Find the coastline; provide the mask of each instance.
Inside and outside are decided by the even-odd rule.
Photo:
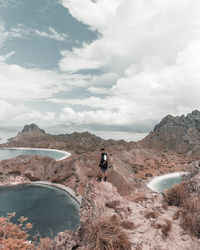
[[[2,183],[2,185],[0,185],[0,187],[14,186],[21,185],[29,185],[27,184],[43,186],[48,186],[56,188],[63,190],[68,193],[71,197],[72,198],[73,198],[80,206],[82,201],[82,197],[80,194],[78,197],[72,189],[61,184],[53,183],[45,181],[36,181],[36,182],[17,180],[13,180],[12,182],[6,183]]]
[[[62,157],[57,160],[55,159],[56,161],[60,161],[65,159],[69,157],[70,155],[71,157],[71,153],[67,151],[55,149],[43,148],[36,148],[20,147],[6,147],[4,148],[0,148],[0,150],[12,149],[17,150],[17,149],[22,150],[38,150],[39,152],[39,150],[43,151],[41,150],[50,151],[63,153],[66,155]]]
[[[161,181],[163,181],[167,178],[172,177],[181,177],[182,175],[186,175],[190,173],[188,172],[173,172],[175,173],[171,173],[159,176],[155,176],[150,182],[146,183],[147,187],[150,189],[152,190],[150,191],[157,192],[159,192],[155,190],[155,186]]]
[[[74,191],[75,190],[73,190],[70,188],[61,184],[53,183],[45,181],[35,181],[37,182],[32,182],[29,184],[44,186],[49,186],[61,189],[68,193],[73,199],[79,203],[79,205],[80,205],[82,201],[82,197],[81,195],[77,196]]]

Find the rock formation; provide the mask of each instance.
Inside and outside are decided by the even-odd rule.
[[[19,132],[17,136],[10,139],[8,143],[1,144],[0,147],[26,147],[53,148],[65,150],[73,152],[78,154],[86,152],[91,152],[96,150],[102,147],[107,147],[115,145],[126,145],[127,143],[122,140],[117,141],[113,140],[105,140],[92,134],[88,132],[79,133],[75,132],[71,134],[52,135],[45,133],[45,131],[41,129],[35,124],[26,125],[21,132]]]
[[[180,225],[180,221],[174,220],[173,215],[177,212],[177,207],[164,207],[162,204],[163,197],[158,194],[153,196],[151,192],[142,193],[138,193],[136,189],[134,193],[129,199],[122,198],[112,184],[103,182],[99,183],[91,180],[88,184],[84,195],[80,214],[81,224],[77,233],[73,233],[68,231],[59,234],[52,243],[55,250],[63,249],[64,250],[79,249],[81,250],[86,249],[90,250],[97,249],[135,249],[148,250],[153,249],[162,250],[173,249],[171,250],[188,249],[199,249],[199,244],[198,240],[191,237],[188,233],[183,231]]]
[[[191,155],[195,157],[200,157],[200,111],[196,110],[189,114],[185,117],[184,115],[175,117],[169,115],[162,119],[160,123],[155,126],[153,131],[147,137],[142,140],[141,144],[146,147],[150,148],[163,149],[169,149],[182,154],[186,153]]]

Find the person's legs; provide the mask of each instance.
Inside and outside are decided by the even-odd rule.
[[[107,172],[106,168],[103,172],[104,180],[105,182],[107,179]]]
[[[102,179],[103,177],[105,182],[107,179],[107,169],[101,168],[100,167],[99,174],[99,179],[98,177],[97,181],[101,181]]]
[[[100,167],[99,174],[99,179],[98,177],[97,181],[101,181],[103,174],[103,172],[101,168]]]

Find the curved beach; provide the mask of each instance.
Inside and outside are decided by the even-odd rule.
[[[31,182],[31,184],[36,185],[45,186],[49,186],[61,189],[68,193],[70,196],[80,204],[81,204],[82,198],[83,197],[79,195],[78,197],[72,189],[61,184],[59,184],[43,181],[37,181],[35,182]]]
[[[185,174],[186,174],[187,176],[188,172],[173,172],[175,173],[171,173],[164,175],[155,177],[148,183],[147,184],[147,185],[151,190],[155,192],[159,192],[158,187],[158,185],[162,182],[164,182],[170,179],[171,178],[181,178],[181,176]]]
[[[58,159],[55,159],[58,161],[63,160],[67,158],[71,155],[71,153],[63,150],[54,149],[44,148],[32,148],[16,147],[10,147],[8,148],[0,148],[0,150],[26,150],[24,151],[28,150],[26,151],[30,150],[35,151],[33,150],[41,151],[45,151],[56,152],[61,153],[64,155]]]

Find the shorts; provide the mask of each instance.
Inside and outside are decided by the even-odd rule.
[[[106,167],[100,167],[102,172],[104,173],[107,169],[107,165]]]

